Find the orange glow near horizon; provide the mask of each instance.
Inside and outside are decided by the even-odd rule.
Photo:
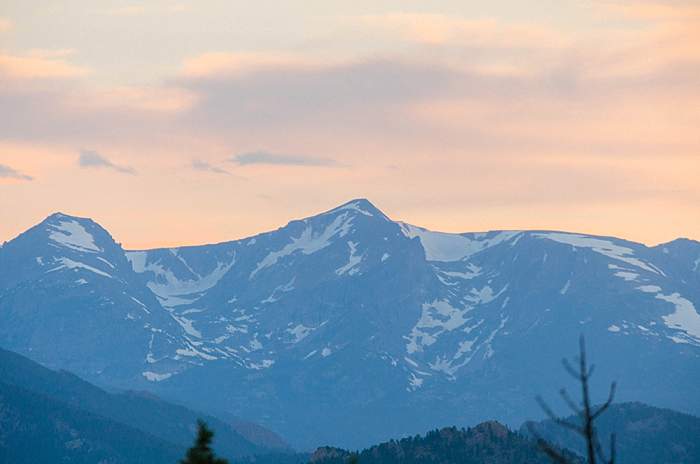
[[[9,1],[0,7],[0,242],[9,240],[55,211],[94,218],[128,249],[181,246],[233,240],[276,229],[291,220],[311,216],[354,198],[367,198],[390,217],[434,230],[453,232],[547,229],[615,236],[652,245],[683,237],[700,240],[700,10],[692,1],[553,1],[547,11],[504,0],[484,4],[449,0],[439,7],[399,11],[390,0],[363,1],[343,6],[325,4],[299,10],[282,1],[273,12],[255,5],[174,5],[156,0],[141,8],[111,9],[88,3],[49,8]]]

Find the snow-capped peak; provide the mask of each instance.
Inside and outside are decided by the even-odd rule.
[[[92,253],[102,251],[101,248],[96,245],[94,236],[86,229],[86,221],[94,225],[91,220],[77,218],[65,215],[60,212],[51,216],[45,221],[50,240],[62,246],[78,251]]]
[[[322,214],[322,215],[338,213],[344,211],[349,211],[369,217],[374,217],[389,221],[390,219],[380,210],[368,200],[363,198],[357,198],[349,201]]]

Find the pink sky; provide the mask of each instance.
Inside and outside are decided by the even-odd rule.
[[[440,2],[439,8],[412,1],[308,2],[301,10],[296,2],[172,2],[163,0],[144,3],[88,2],[48,8],[10,1],[0,7],[0,241],[8,240],[55,211],[95,218],[128,248],[206,243],[240,238],[284,225],[288,220],[318,213],[352,198],[367,197],[391,217],[433,229],[460,232],[499,229],[551,229],[614,235],[654,245],[681,236],[700,239],[700,6],[694,1],[561,0],[537,4],[515,0],[484,2]]]

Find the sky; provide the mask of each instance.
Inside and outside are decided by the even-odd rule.
[[[509,229],[553,229],[622,237],[651,245],[682,237],[700,239],[700,4],[695,0],[595,0],[291,1],[5,1],[0,6],[0,243],[9,240],[55,211],[94,218],[128,249],[219,242],[249,236],[331,208],[354,198],[367,198],[391,217],[435,230],[458,232]]]

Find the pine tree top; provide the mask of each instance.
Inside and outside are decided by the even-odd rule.
[[[203,420],[198,420],[197,424],[198,426],[197,434],[194,445],[189,449],[184,460],[180,460],[180,464],[228,464],[228,461],[224,459],[216,457],[211,447],[211,443],[214,435],[214,432],[208,428],[207,424]]]

